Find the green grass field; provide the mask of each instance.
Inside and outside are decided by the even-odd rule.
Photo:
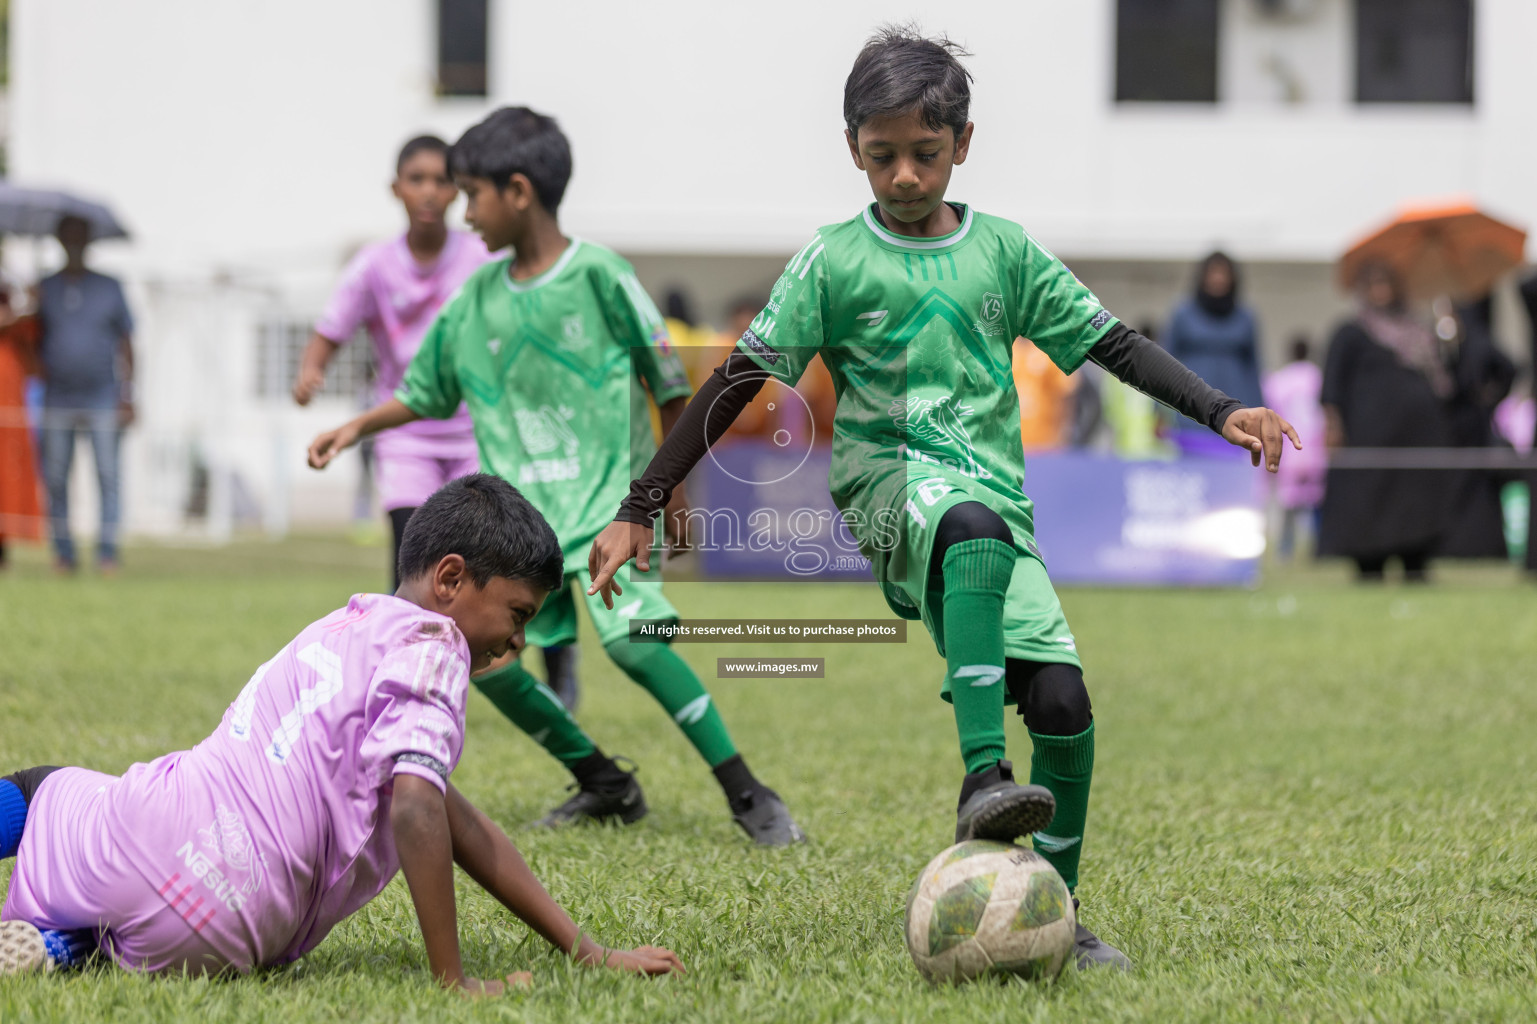
[[[467,1002],[433,988],[404,886],[398,881],[297,966],[233,980],[144,979],[103,967],[80,975],[0,979],[0,1020],[528,1021],[1472,1021],[1537,1019],[1537,741],[1537,594],[1502,571],[1448,572],[1433,588],[1357,590],[1328,570],[1283,577],[1256,591],[1065,591],[1096,705],[1099,759],[1083,871],[1084,920],[1140,963],[1134,975],[1066,975],[1058,983],[929,988],[912,969],[900,934],[904,893],[921,865],[949,842],[960,767],[949,709],[935,696],[944,665],[919,629],[905,646],[679,647],[705,675],[744,753],[796,812],[813,842],[791,851],[757,851],[735,832],[715,784],[665,716],[588,642],[583,653],[584,722],[604,747],[638,761],[653,813],[636,827],[539,834],[523,827],[563,796],[564,773],[475,694],[457,784],[510,831],[548,887],[585,927],[607,944],[661,943],[678,950],[691,974],[653,982],[571,967],[461,876],[461,936],[472,974],[533,970],[536,988],[495,1002]],[[380,582],[381,552],[336,541],[300,540],[204,552],[135,548],[120,579],[54,580],[35,554],[0,579],[0,771],[52,761],[113,771],[202,739],[255,668],[308,622]],[[874,587],[678,584],[671,596],[688,616],[883,616]],[[714,658],[719,654],[825,655],[827,680],[714,680]],[[1029,743],[1017,719],[1010,722],[1011,756],[1025,762]]]

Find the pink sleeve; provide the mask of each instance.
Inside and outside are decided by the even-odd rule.
[[[418,775],[443,790],[462,752],[468,682],[467,665],[455,647],[443,641],[420,641],[403,646],[384,657],[371,683],[370,724],[359,754],[362,770],[381,783],[398,773]]]
[[[369,283],[373,249],[366,249],[354,257],[345,269],[341,280],[314,326],[315,332],[338,344],[346,344],[364,324],[375,317],[375,308]]]

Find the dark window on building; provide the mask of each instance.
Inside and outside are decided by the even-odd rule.
[[[1217,99],[1218,0],[1118,0],[1116,30],[1116,102],[1191,102],[1214,103]]]
[[[1473,100],[1473,0],[1356,0],[1356,99],[1362,103],[1450,103],[1471,104]]]
[[[487,14],[488,0],[438,0],[438,90],[440,95],[459,96],[487,96]]]

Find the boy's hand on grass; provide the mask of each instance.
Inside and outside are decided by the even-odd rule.
[[[343,451],[357,443],[359,434],[355,426],[350,423],[333,430],[322,433],[314,439],[308,449],[308,463],[312,469],[322,469]]]
[[[1222,437],[1230,443],[1249,450],[1253,467],[1258,467],[1263,459],[1267,472],[1278,473],[1283,448],[1283,436],[1290,440],[1295,450],[1302,450],[1300,439],[1293,427],[1271,409],[1260,407],[1238,409],[1229,415],[1223,427]]]
[[[629,950],[599,949],[580,961],[592,965],[600,964],[612,969],[653,976],[672,974],[687,974],[686,970],[675,953],[662,947],[644,946]]]
[[[466,977],[457,986],[458,991],[466,998],[475,998],[491,996],[499,996],[514,988],[532,988],[532,973],[524,971],[509,974],[502,980],[484,980]]]
[[[609,524],[594,541],[589,556],[589,572],[593,582],[586,594],[600,594],[607,608],[613,609],[613,595],[622,595],[623,590],[613,579],[615,572],[633,558],[638,571],[649,572],[649,557],[654,538],[654,530],[648,525],[616,521]]]

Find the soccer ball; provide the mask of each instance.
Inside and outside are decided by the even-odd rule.
[[[971,980],[984,975],[1015,975],[1033,980],[1056,978],[1065,964],[1074,944],[1075,914],[1070,895],[1062,878],[1043,857],[1024,847],[999,842],[971,840],[946,849],[925,866],[909,893],[906,914],[907,947],[920,973],[931,982]]]

